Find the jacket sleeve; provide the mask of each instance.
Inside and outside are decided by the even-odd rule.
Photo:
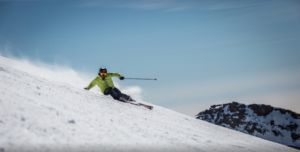
[[[122,75],[118,73],[111,73],[111,77],[116,77],[120,78]]]
[[[88,87],[88,91],[89,90],[95,86],[96,84],[97,86],[97,82],[96,78],[97,80],[97,76],[88,86],[87,89]]]

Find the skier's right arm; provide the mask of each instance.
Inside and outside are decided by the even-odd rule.
[[[97,83],[96,78],[97,80],[97,76],[88,86],[83,89],[88,90],[89,90],[94,87]]]

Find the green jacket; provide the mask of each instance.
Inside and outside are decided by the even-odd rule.
[[[108,72],[104,80],[103,78],[102,80],[101,76],[97,75],[97,77],[91,82],[87,88],[89,89],[87,90],[89,90],[95,86],[95,85],[99,85],[98,86],[103,94],[105,90],[105,89],[110,88],[108,87],[114,88],[114,84],[112,78],[110,77],[116,77],[120,78],[122,76],[118,73],[116,73]]]

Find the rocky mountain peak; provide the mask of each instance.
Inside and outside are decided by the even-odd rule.
[[[246,105],[241,103],[235,102],[230,103],[213,105],[208,109],[197,114],[195,118],[202,120],[218,125],[232,129],[252,135],[265,139],[286,145],[296,147],[300,147],[300,114],[293,112],[293,111],[262,104],[256,104]]]

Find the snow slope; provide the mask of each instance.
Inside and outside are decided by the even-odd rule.
[[[275,143],[232,130],[214,125],[155,105],[152,111],[145,108],[115,101],[111,97],[102,95],[100,92],[87,91],[79,87],[75,87],[71,84],[51,80],[24,72],[11,67],[8,63],[9,59],[4,58],[0,56],[0,152],[21,151],[32,151],[36,152],[51,151],[59,152],[60,151],[150,151],[199,151],[203,152],[214,151],[226,151],[230,152],[241,151],[247,152],[260,151],[266,152],[281,151],[291,152],[297,150]]]

